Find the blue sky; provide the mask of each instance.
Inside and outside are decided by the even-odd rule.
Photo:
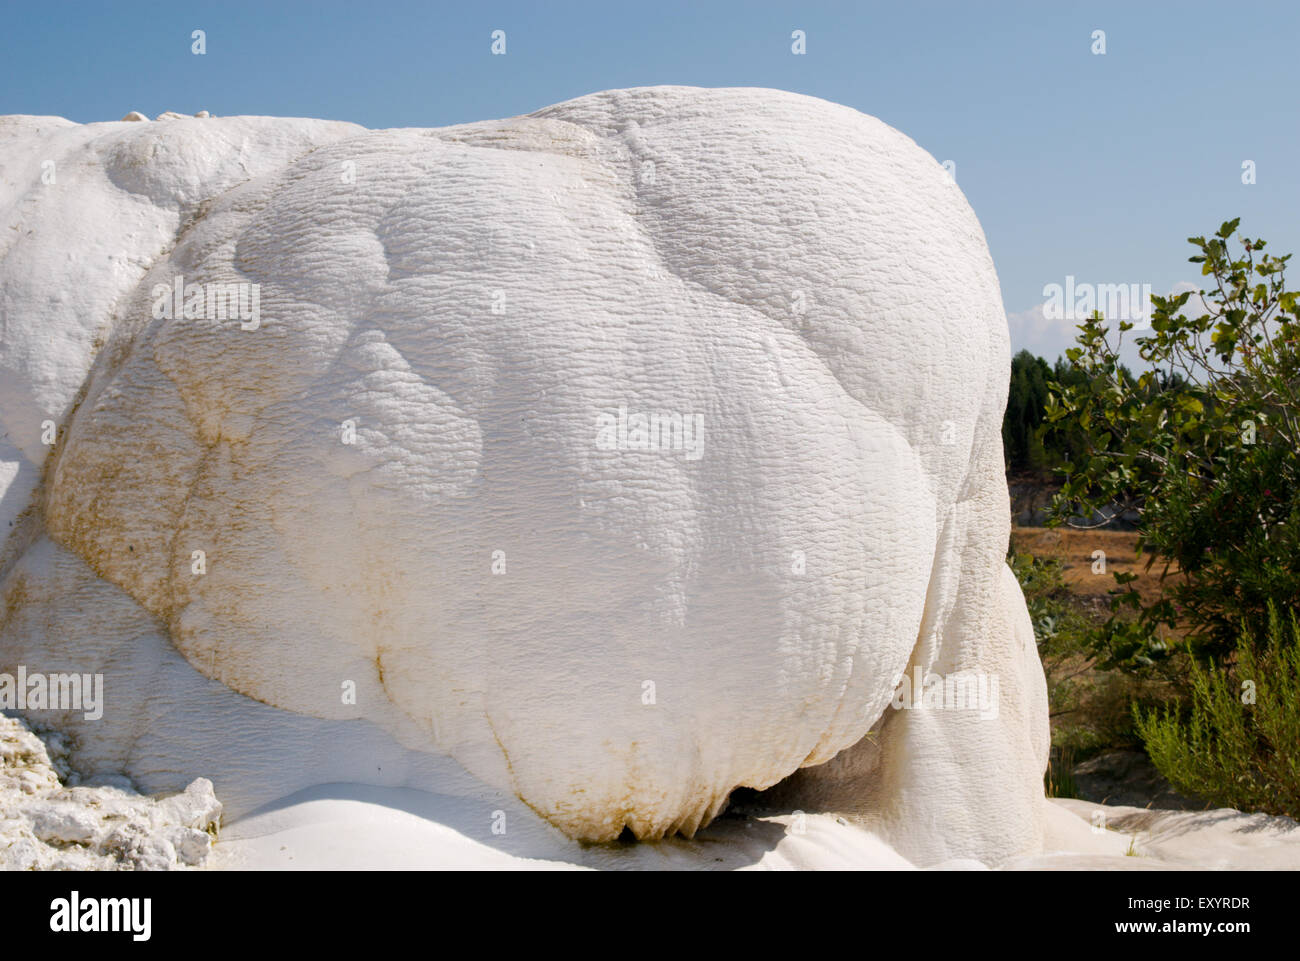
[[[833,100],[879,117],[912,137],[941,161],[949,159],[989,238],[1016,344],[1053,357],[1071,341],[1070,324],[1030,321],[1049,283],[1147,283],[1158,294],[1198,280],[1185,239],[1241,215],[1243,231],[1268,239],[1277,252],[1300,250],[1300,133],[1296,101],[1300,3],[1002,2],[858,3],[608,2],[460,3],[425,2],[21,3],[4,0],[4,31],[0,35],[0,113],[55,114],[80,122],[120,119],[126,111],[309,116],[353,121],[368,126],[429,126],[515,115],[600,89],[665,83],[777,87]],[[490,34],[506,30],[507,56],[492,56]],[[791,54],[791,31],[806,31],[806,55]],[[193,29],[206,31],[206,55],[191,54]],[[1105,30],[1106,54],[1093,54],[1093,30]],[[1255,162],[1256,184],[1242,184],[1242,162]]]

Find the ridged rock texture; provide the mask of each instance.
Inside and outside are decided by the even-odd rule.
[[[902,133],[847,107],[774,90],[661,87],[602,92],[515,118],[444,128],[369,131],[343,122],[244,117],[77,124],[52,117],[0,117],[0,484],[1,667],[105,673],[105,718],[58,713],[82,769],[123,772],[149,790],[175,790],[206,774],[232,814],[309,784],[354,779],[428,787],[419,759],[450,756],[484,783],[511,792],[570,837],[588,840],[691,834],[719,813],[736,787],[767,789],[789,807],[834,811],[872,826],[918,864],[965,857],[994,862],[1037,851],[1048,736],[1045,685],[1023,599],[1004,559],[1010,521],[999,432],[1009,368],[1007,327],[994,268],[977,218],[941,166]],[[892,708],[896,686],[917,669],[947,678],[967,672],[997,679],[997,710]],[[235,285],[260,312],[220,317],[209,285]],[[660,446],[643,448],[650,414]],[[172,300],[179,277],[191,317]]]

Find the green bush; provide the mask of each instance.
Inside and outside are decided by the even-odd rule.
[[[1133,724],[1133,704],[1148,707],[1165,704],[1171,696],[1168,686],[1156,680],[1100,668],[1091,649],[1091,636],[1106,617],[1087,600],[1073,593],[1065,582],[1061,561],[1012,551],[1007,560],[1022,587],[1047,681],[1053,747],[1044,783],[1049,797],[1075,797],[1072,766],[1108,749],[1141,749],[1141,740]]]
[[[1145,712],[1134,705],[1133,716],[1150,758],[1160,772],[1179,790],[1221,806],[1300,818],[1300,625],[1293,611],[1286,630],[1275,606],[1269,605],[1268,644],[1259,644],[1247,630],[1239,635],[1235,663],[1229,669],[1192,664],[1190,704],[1180,712],[1171,707]]]
[[[1064,582],[1061,563],[1055,559],[1041,558],[1025,553],[1009,553],[1007,560],[1022,589],[1048,683],[1049,702],[1054,715],[1069,712],[1077,707],[1076,679],[1090,667],[1091,661],[1083,642],[1094,622],[1080,609],[1078,602]]]
[[[1143,600],[1130,573],[1118,573],[1113,618],[1094,643],[1101,666],[1145,670],[1179,650],[1221,665],[1231,657],[1243,620],[1254,638],[1266,635],[1268,599],[1300,597],[1300,381],[1300,292],[1286,289],[1285,268],[1289,257],[1264,253],[1265,241],[1234,237],[1239,221],[1231,220],[1211,238],[1191,237],[1206,286],[1195,303],[1189,293],[1152,299],[1151,329],[1135,341],[1148,370],[1135,379],[1119,365],[1120,341],[1134,323],[1109,324],[1098,314],[1079,326],[1078,345],[1067,352],[1074,374],[1066,381],[1051,382],[1045,428],[1083,442],[1082,451],[1070,458],[1054,509],[1056,523],[1097,510],[1138,512],[1139,549],[1167,575],[1159,599]]]

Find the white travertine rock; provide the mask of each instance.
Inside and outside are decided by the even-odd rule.
[[[149,119],[146,115],[138,111],[129,111],[122,119],[123,122],[138,122],[143,121],[147,122]]]
[[[182,772],[210,775],[234,812],[329,779],[411,784],[425,759],[450,755],[490,787],[511,792],[572,838],[691,834],[721,811],[735,787],[772,788],[793,807],[838,812],[874,828],[912,863],[1007,860],[1042,848],[1047,691],[1019,589],[1003,561],[1010,523],[999,434],[1010,360],[997,278],[976,217],[940,166],[903,134],[849,108],[773,90],[659,87],[599,93],[521,117],[445,128],[371,131],[341,123],[242,117],[121,128],[28,117],[0,118],[6,236],[0,240],[0,410],[13,496],[0,501],[10,534],[0,554],[0,670],[55,659],[105,674],[110,706],[99,723],[67,713],[86,769],[125,771],[154,791]],[[914,673],[996,679],[996,711],[892,709],[898,677]],[[259,315],[220,319],[207,286],[198,316],[156,316],[181,285],[231,285]],[[667,414],[678,449],[636,449],[639,415]],[[58,188],[40,183],[43,157],[57,158]]]
[[[0,715],[0,870],[83,870],[114,869],[171,870],[202,865],[207,858],[223,811],[209,780],[197,778],[180,795],[158,800],[112,786],[63,786],[46,746],[21,720]],[[50,740],[57,749],[67,750],[55,737]]]

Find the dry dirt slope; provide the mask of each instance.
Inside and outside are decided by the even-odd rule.
[[[1012,529],[1011,544],[1016,553],[1027,553],[1043,559],[1055,559],[1061,562],[1064,582],[1077,596],[1104,599],[1116,585],[1113,575],[1116,571],[1137,574],[1139,579],[1135,583],[1145,602],[1153,600],[1160,594],[1160,576],[1164,566],[1158,561],[1146,569],[1150,554],[1136,558],[1137,532],[1097,530],[1079,530],[1067,528],[1017,527]],[[1099,550],[1104,554],[1104,571],[1099,563],[1103,558],[1094,556]]]

